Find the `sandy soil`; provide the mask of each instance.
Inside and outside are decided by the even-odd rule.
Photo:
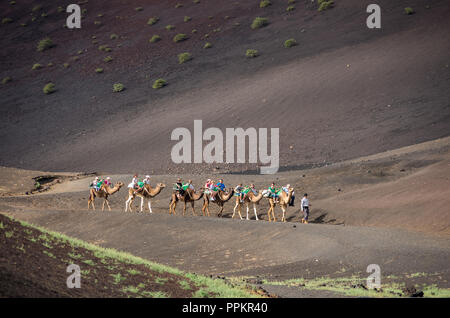
[[[287,223],[268,223],[266,218],[267,202],[258,206],[259,221],[250,213],[251,221],[231,219],[233,202],[226,203],[224,218],[192,216],[190,208],[183,218],[180,207],[176,216],[168,215],[168,202],[173,176],[153,176],[155,182],[164,182],[169,187],[151,202],[154,213],[124,213],[125,190],[111,197],[112,212],[87,211],[87,187],[90,177],[58,183],[45,193],[30,195],[5,196],[0,199],[0,210],[15,217],[103,246],[117,248],[151,260],[188,270],[213,275],[226,275],[230,277],[257,276],[263,279],[276,280],[302,277],[311,278],[327,275],[364,275],[367,264],[379,264],[385,275],[402,275],[410,282],[409,275],[416,273],[428,273],[434,276],[422,278],[423,282],[448,288],[450,255],[448,210],[446,204],[448,197],[450,137],[426,143],[323,167],[279,174],[276,178],[279,184],[291,183],[298,193],[309,192],[312,204],[311,223],[307,225],[299,224],[300,215],[298,206],[288,209]],[[265,175],[232,175],[224,175],[226,184],[233,185],[240,181],[253,181],[261,188],[272,180]],[[282,287],[266,286],[268,291],[286,297],[315,297],[321,293]],[[182,175],[183,179],[192,178],[197,186],[206,176]],[[130,175],[114,175],[112,180],[129,180]],[[195,207],[200,214],[201,201]],[[324,292],[322,296],[334,296],[329,292]]]

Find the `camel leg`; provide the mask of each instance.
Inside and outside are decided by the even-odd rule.
[[[173,204],[173,214],[176,215],[176,208],[177,202],[176,200]]]
[[[253,204],[254,212],[256,221],[257,220],[258,220],[257,210],[255,204]]]
[[[94,200],[92,200],[92,205],[94,211],[95,209],[95,207]]]
[[[191,201],[191,205],[194,217],[195,216],[196,216],[194,205],[194,201]]]
[[[236,203],[234,209],[233,208],[232,220],[234,218],[236,211],[237,206],[238,208],[239,203]]]
[[[183,216],[185,216],[186,208],[186,201],[184,201],[183,214]]]
[[[150,213],[154,213],[152,211],[151,205],[151,201],[152,200],[148,199],[148,206]]]
[[[222,205],[218,214],[218,217],[222,217],[223,209],[224,209],[224,205]]]
[[[108,199],[105,199],[106,203],[108,207],[109,211],[111,211],[111,210]]]
[[[129,211],[128,210],[129,208],[131,213],[131,206],[130,201],[131,203],[132,196],[129,196],[126,202],[125,212]]]
[[[102,205],[102,213],[104,210],[104,208],[106,200],[105,198]]]
[[[286,210],[286,208],[285,207],[281,207],[283,212],[282,218],[282,222],[286,222],[285,214]]]
[[[249,220],[249,206],[247,203],[246,207],[247,211],[245,212],[247,212],[247,216],[246,219]]]
[[[268,215],[268,221],[271,222],[271,215],[270,217],[271,209],[273,207],[269,207],[269,209],[267,213]]]
[[[129,204],[129,208],[130,212],[134,212],[132,210],[132,203],[133,203],[135,198],[133,197],[131,197],[130,200]]]
[[[143,212],[144,201],[144,197],[141,197],[141,205],[140,212]]]

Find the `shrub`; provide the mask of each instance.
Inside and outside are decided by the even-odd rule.
[[[191,17],[187,16],[184,17],[184,22],[188,22],[191,21]]]
[[[100,21],[94,21],[94,24],[96,25],[100,25],[103,23]]]
[[[5,84],[11,81],[12,81],[11,77],[8,76],[8,77],[3,78],[2,80],[2,84]]]
[[[135,10],[138,11],[143,11],[143,8],[141,7],[136,7]]]
[[[200,3],[200,0],[193,0],[193,3],[196,4]]]
[[[288,4],[295,4],[296,1],[294,0],[288,0]]]
[[[43,5],[36,5],[32,8],[32,12],[35,12],[41,10],[42,6]]]
[[[165,28],[168,30],[172,30],[176,27],[172,25],[171,25],[167,25]]]
[[[69,63],[65,63],[64,62],[63,67],[66,68],[70,67],[70,64]]]
[[[120,92],[124,90],[125,88],[123,84],[119,83],[115,83],[114,85],[113,83],[113,92]]]
[[[101,51],[104,51],[108,48],[107,45],[101,45],[97,48]]]
[[[322,0],[318,0],[318,2],[319,6],[318,11],[323,11],[333,7],[334,5],[334,1],[332,0],[328,1]]]
[[[415,12],[411,7],[407,7],[403,10],[405,10],[405,14],[410,15],[415,13]]]
[[[118,39],[118,35],[116,34],[111,34],[110,37],[110,39]]]
[[[180,33],[176,35],[175,36],[173,39],[173,40],[175,43],[183,41],[187,39],[187,38],[186,34]]]
[[[104,58],[104,62],[110,62],[114,59],[110,56],[108,56]]]
[[[159,18],[157,17],[153,17],[149,18],[149,19],[147,23],[148,25],[152,25],[156,24],[159,20]]]
[[[104,69],[103,71],[103,68],[96,68],[95,71],[97,73],[103,73]]]
[[[265,26],[268,25],[268,18],[256,17],[253,21],[251,25],[252,30],[253,29],[257,29]]]
[[[197,31],[198,30],[194,29],[192,31],[193,35],[195,33],[197,33]]]
[[[179,8],[183,7],[183,4],[181,3],[177,3],[175,6],[175,8]]]
[[[150,38],[149,42],[153,43],[157,42],[161,40],[161,37],[158,35],[153,35],[151,39]]]
[[[152,86],[153,89],[159,89],[167,85],[167,82],[163,79],[160,78],[160,79],[155,80]]]
[[[206,49],[212,48],[212,44],[210,42],[206,42],[203,48]]]
[[[50,38],[47,37],[41,40],[40,40],[37,46],[37,50],[42,52],[55,46],[54,45],[54,44]]]
[[[64,12],[65,11],[63,7],[62,6],[58,6],[57,11],[59,13]]]
[[[293,5],[291,5],[287,7],[286,10],[286,11],[290,12],[288,11],[292,11],[295,10],[295,6]]]
[[[186,52],[178,54],[178,58],[179,64],[182,64],[192,59],[192,55],[190,53]]]
[[[35,70],[43,68],[42,67],[42,65],[38,63],[36,63],[32,66],[32,70]]]
[[[44,13],[41,14],[41,17],[47,17],[48,15],[48,14],[44,12]]]
[[[53,65],[52,61],[51,63],[50,61],[47,65],[47,67],[52,67]]]
[[[43,92],[46,94],[50,94],[54,92],[55,92],[56,88],[55,90],[55,86],[54,84],[50,82],[51,83],[46,84],[43,89]]]
[[[291,38],[292,39],[289,39],[284,42],[284,46],[285,48],[289,48],[297,45],[297,43],[295,39]]]
[[[253,49],[247,49],[246,53],[246,57],[249,58],[253,58],[258,56],[259,54],[257,50]]]
[[[268,0],[262,0],[260,3],[260,8],[264,8],[270,6],[271,4],[272,3]]]
[[[8,18],[3,18],[2,20],[2,24],[7,24],[12,22],[13,20],[12,19],[7,17]]]

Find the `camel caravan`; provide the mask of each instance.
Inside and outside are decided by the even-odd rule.
[[[192,215],[196,216],[195,209],[195,202],[203,199],[201,212],[203,216],[211,216],[209,205],[216,204],[219,208],[218,217],[222,217],[225,203],[229,201],[234,201],[234,207],[232,217],[233,219],[237,213],[242,221],[242,207],[246,206],[246,219],[249,220],[249,215],[250,207],[252,207],[256,220],[259,220],[257,212],[257,206],[261,200],[267,199],[269,204],[269,208],[267,212],[269,222],[276,221],[275,211],[275,207],[279,206],[282,211],[281,221],[286,223],[286,211],[289,206],[294,206],[294,201],[295,197],[294,190],[289,184],[280,188],[276,188],[273,182],[268,189],[260,190],[256,190],[254,183],[249,186],[245,186],[238,184],[235,188],[227,189],[222,179],[219,179],[217,183],[210,179],[208,179],[203,187],[196,191],[191,179],[185,183],[179,178],[173,186],[169,204],[169,214],[176,215],[176,208],[178,203],[183,203],[183,209],[182,215],[185,216],[188,203],[190,204],[192,211]],[[132,211],[132,204],[137,197],[141,198],[140,212],[144,212],[145,208],[145,201],[147,201],[148,212],[152,213],[151,200],[157,196],[166,186],[160,182],[153,187],[150,182],[150,176],[147,175],[144,179],[140,180],[136,174],[128,186],[128,193],[125,205],[125,212]],[[88,203],[88,210],[92,204],[93,211],[95,208],[94,201],[96,197],[103,198],[102,212],[104,211],[105,203],[111,212],[111,208],[108,201],[109,196],[114,194],[120,190],[125,184],[121,182],[117,182],[113,187],[110,177],[103,180],[96,177],[90,185],[90,193]],[[309,203],[306,193],[301,202],[301,210],[304,214],[301,223],[308,223],[309,209]]]

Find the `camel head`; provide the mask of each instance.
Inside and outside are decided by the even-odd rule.
[[[166,187],[166,185],[162,183],[158,183],[156,186],[161,188],[162,189]]]

